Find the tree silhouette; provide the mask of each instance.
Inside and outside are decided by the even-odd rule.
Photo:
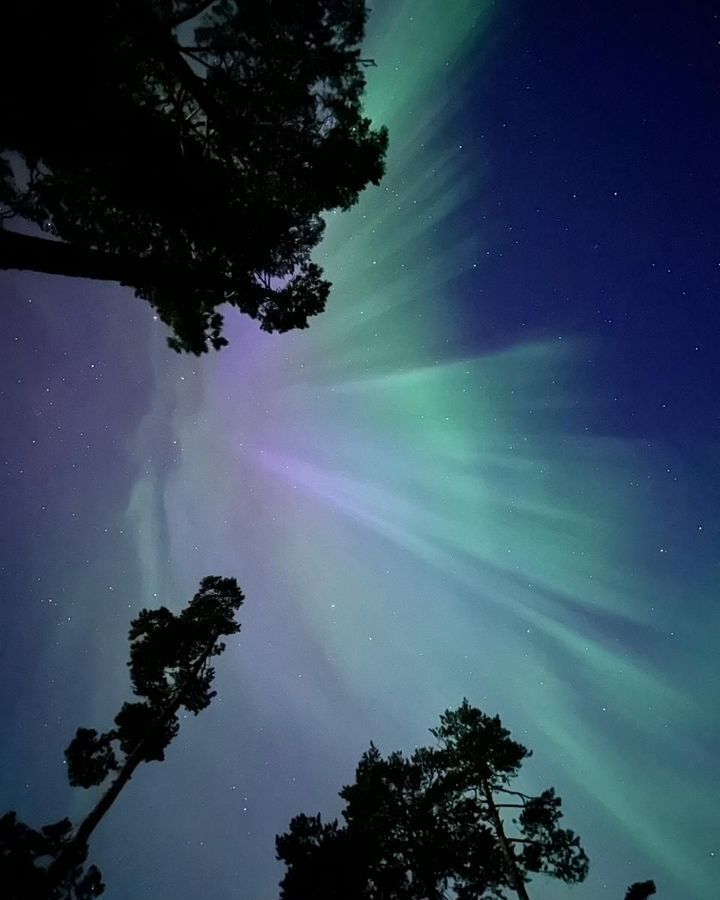
[[[588,871],[588,859],[572,831],[560,827],[561,801],[552,788],[535,797],[509,788],[530,752],[512,739],[497,717],[487,716],[464,700],[460,708],[443,713],[439,727],[431,730],[437,745],[417,749],[409,758],[397,751],[384,759],[374,745],[360,758],[354,784],[342,788],[344,825],[302,815],[291,820],[289,831],[276,839],[277,856],[288,867],[279,892],[282,900],[439,900],[451,895],[461,900],[481,900],[504,897],[508,888],[527,900],[526,884],[533,873],[544,873],[569,883],[583,881]],[[516,816],[508,822],[508,809]]]
[[[643,882],[634,882],[628,889],[625,896],[625,900],[647,900],[652,895],[656,893],[656,887],[654,881],[650,880]]]
[[[0,78],[14,89],[0,94],[0,187],[0,221],[16,216],[42,227],[50,238],[0,228],[0,267],[115,281],[133,287],[172,329],[171,347],[198,354],[225,344],[219,308],[224,302],[259,320],[261,329],[274,332],[306,327],[308,318],[323,310],[330,286],[309,255],[323,234],[322,212],[350,207],[367,184],[381,181],[387,144],[387,131],[373,128],[361,109],[365,82],[359,48],[366,21],[365,0],[264,0],[262,4],[222,0],[206,3],[183,0],[71,0],[63,4],[25,0],[4,11],[4,33],[12,36],[0,57]],[[32,47],[33,66],[27,65],[27,48]]]
[[[103,887],[99,871],[93,866],[83,871],[90,836],[142,762],[164,759],[165,750],[179,729],[178,713],[183,708],[195,714],[207,707],[216,693],[211,689],[215,673],[210,661],[226,648],[221,639],[241,630],[234,617],[244,598],[234,578],[205,577],[189,605],[177,615],[164,607],[154,610],[143,609],[131,625],[129,666],[133,691],[140,701],[124,704],[114,719],[115,728],[103,733],[80,727],[65,753],[70,784],[87,788],[101,785],[113,774],[111,782],[87,816],[74,830],[68,819],[35,831],[17,820],[14,811],[0,818],[0,882],[19,885],[9,900],[81,900],[101,895]]]
[[[94,866],[83,869],[86,854],[78,854],[74,865],[70,867],[57,885],[51,890],[47,883],[47,872],[43,863],[57,856],[72,833],[72,823],[67,818],[53,824],[45,826],[38,831],[31,828],[18,820],[15,812],[10,812],[0,817],[0,882],[3,886],[3,896],[11,900],[35,900],[39,898],[50,900],[90,900],[101,895],[105,887],[98,869]]]

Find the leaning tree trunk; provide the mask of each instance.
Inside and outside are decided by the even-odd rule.
[[[491,789],[487,781],[483,781],[482,788],[501,849],[505,857],[515,890],[520,900],[530,900],[522,874],[519,869],[514,853],[505,833],[502,819],[495,804]]]
[[[162,273],[162,268],[156,261],[128,255],[114,254],[77,246],[66,242],[27,235],[0,228],[0,269],[16,269],[63,276],[118,282],[122,284],[135,286],[139,284],[155,282]]]
[[[126,759],[117,776],[76,830],[73,836],[65,845],[47,869],[47,879],[39,900],[50,900],[55,890],[60,886],[71,870],[83,860],[89,839],[95,829],[131,778],[138,765],[143,761],[148,742],[157,729],[166,724],[178,711],[188,689],[198,676],[209,657],[219,636],[215,635],[193,667],[185,682]]]

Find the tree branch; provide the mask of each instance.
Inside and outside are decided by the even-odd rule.
[[[511,880],[514,884],[515,890],[520,900],[529,900],[529,896],[525,887],[524,877],[520,870],[513,850],[510,845],[514,839],[507,838],[504,829],[502,820],[494,801],[491,788],[487,780],[482,785],[482,789],[501,850],[506,860]]]
[[[213,66],[205,60],[198,56],[197,53],[190,49],[189,48],[178,45],[178,49],[181,54],[188,57],[196,62],[206,68],[218,68]]]
[[[125,0],[117,5],[119,15],[124,19],[124,28],[144,46],[147,53],[158,61],[188,92],[204,110],[208,117],[212,116],[218,124],[227,125],[227,116],[225,111],[208,89],[204,79],[197,75],[183,57],[181,49],[172,36],[167,34],[162,24],[140,0]]]
[[[176,28],[180,25],[195,18],[214,4],[217,0],[201,0],[183,12],[178,14],[175,18],[166,23],[171,29]]]
[[[538,799],[531,796],[520,792],[500,787],[493,787],[494,791],[500,792],[515,796],[520,797],[527,801]]]
[[[78,246],[67,242],[28,235],[6,229],[0,228],[0,269],[16,269],[63,276],[115,282],[137,288],[142,285],[155,283],[160,279],[173,277],[173,268],[171,264],[155,257],[140,257],[129,254],[116,254]]]

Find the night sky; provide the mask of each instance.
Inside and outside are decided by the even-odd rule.
[[[720,884],[718,642],[720,295],[720,21],[714,4],[700,0],[545,0],[374,0],[366,45],[369,113],[391,136],[386,178],[349,213],[328,216],[327,236],[316,255],[335,285],[328,311],[303,332],[266,336],[248,319],[228,314],[229,349],[200,359],[174,355],[150,307],[117,286],[0,272],[4,318],[0,338],[1,490],[0,811],[14,808],[31,825],[84,815],[93,795],[67,786],[62,753],[79,725],[106,729],[129,690],[126,662],[128,622],[144,606],[184,607],[204,574],[235,575],[246,594],[241,631],[217,663],[219,695],[207,711],[184,721],[165,763],[142,766],[94,837],[90,857],[106,876],[108,900],[274,900],[282,870],[274,858],[274,838],[297,812],[338,814],[337,793],[372,738],[383,752],[425,744],[440,712],[464,698],[495,714],[534,752],[521,782],[531,792],[554,784],[592,862],[588,881],[571,889],[539,878],[530,885],[533,900],[620,900],[629,882],[655,878],[659,900],[711,900]]]

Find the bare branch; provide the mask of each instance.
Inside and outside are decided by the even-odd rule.
[[[493,791],[500,792],[515,796],[520,797],[528,801],[538,799],[536,798],[521,792],[511,790],[506,788],[498,787],[493,787]]]
[[[180,53],[186,56],[205,68],[205,69],[212,68],[219,68],[210,64],[207,60],[202,58],[195,52],[189,48],[178,45]]]

